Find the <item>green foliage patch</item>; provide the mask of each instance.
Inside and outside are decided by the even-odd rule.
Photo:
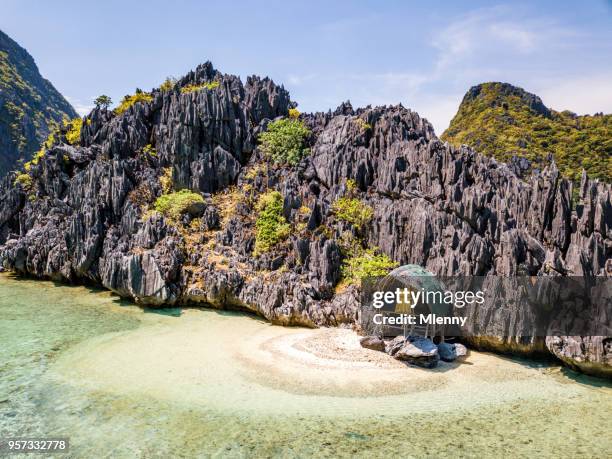
[[[27,173],[17,173],[17,174],[14,181],[14,185],[21,185],[23,189],[27,191],[31,189],[32,185],[32,177]]]
[[[334,213],[339,219],[347,222],[353,225],[359,229],[361,229],[371,221],[374,211],[370,206],[362,202],[357,198],[351,197],[342,197],[333,202],[332,209]]]
[[[267,252],[273,247],[287,238],[290,233],[290,226],[283,215],[283,198],[280,192],[276,191],[271,191],[261,195],[256,206],[257,213],[256,230],[255,255]]]
[[[171,77],[167,77],[165,81],[160,85],[160,90],[163,91],[169,91],[173,89],[176,84],[176,79]]]
[[[99,108],[102,108],[106,109],[112,104],[112,100],[109,96],[105,95],[100,95],[94,100],[94,104]]]
[[[262,150],[266,156],[272,159],[274,163],[294,165],[310,152],[306,145],[306,141],[310,134],[310,131],[301,120],[289,118],[291,119],[283,119],[269,123],[267,130],[258,136]]]
[[[207,83],[197,84],[190,84],[185,86],[180,89],[181,94],[191,93],[203,90],[212,90],[217,88],[221,85],[219,81],[212,81]]]
[[[356,122],[363,131],[368,131],[372,129],[372,125],[368,123],[364,120],[360,118],[356,118],[355,122]]]
[[[141,151],[143,155],[147,156],[148,157],[157,158],[158,155],[156,149],[150,144],[148,144],[144,147],[143,147]]]
[[[151,94],[139,91],[132,95],[127,95],[123,98],[118,106],[113,111],[118,115],[122,114],[132,106],[140,102],[148,103],[152,101],[153,97]]]
[[[374,249],[368,249],[359,254],[345,259],[341,269],[343,281],[350,284],[358,284],[363,278],[384,276],[399,265],[397,262],[392,261],[389,257],[384,254],[377,254]]]
[[[81,130],[83,122],[81,118],[78,117],[71,120],[64,119],[64,127],[68,128],[65,136],[68,143],[72,145],[76,145],[80,142]]]
[[[199,194],[186,189],[184,189],[177,192],[163,194],[156,199],[154,206],[156,211],[173,220],[178,220],[182,214],[186,213],[192,204],[204,203],[204,198]]]

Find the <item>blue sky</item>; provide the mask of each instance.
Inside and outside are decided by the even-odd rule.
[[[356,106],[403,103],[431,121],[439,135],[448,125],[468,87],[486,81],[508,81],[541,96],[545,104],[557,110],[569,109],[578,113],[612,112],[612,3],[603,1],[480,2],[370,1],[198,1],[53,1],[1,0],[0,27],[33,55],[42,73],[83,113],[98,94],[106,93],[116,101],[136,88],[149,89],[160,84],[166,76],[179,76],[208,59],[221,71],[245,77],[250,74],[267,75],[288,88],[302,111],[327,110],[348,99]]]

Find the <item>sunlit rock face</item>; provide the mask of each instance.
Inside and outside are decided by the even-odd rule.
[[[344,243],[351,238],[401,264],[417,264],[437,275],[606,275],[612,268],[612,211],[609,186],[582,177],[579,205],[572,203],[572,184],[561,177],[554,165],[524,181],[504,164],[466,148],[454,148],[440,141],[427,121],[402,105],[354,110],[347,102],[334,112],[299,115],[312,134],[308,140],[310,152],[295,166],[272,164],[261,151],[257,139],[272,120],[286,116],[294,105],[285,89],[266,78],[250,77],[244,84],[237,76],[223,75],[207,62],[178,81],[171,90],[152,90],[150,102],[137,103],[119,115],[104,109],[94,109],[83,124],[79,147],[57,142],[31,170],[32,185],[26,190],[9,176],[0,185],[0,258],[4,268],[25,274],[73,282],[93,282],[146,305],[194,303],[251,310],[276,323],[314,326],[356,323],[359,309],[358,285],[339,285],[342,265],[351,254]],[[275,189],[283,196],[283,216],[291,228],[288,237],[267,252],[254,256],[258,196]],[[151,211],[169,176],[175,190],[188,189],[201,194],[204,200],[196,215],[187,213],[177,222]],[[371,218],[360,230],[336,216],[333,202],[349,193],[347,180],[355,181],[350,194],[374,210]],[[182,86],[219,82],[209,89],[181,93]],[[498,344],[512,351],[514,344],[502,336]],[[154,155],[143,154],[149,144],[156,150]]]

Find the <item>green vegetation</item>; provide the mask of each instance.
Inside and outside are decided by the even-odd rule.
[[[178,220],[182,214],[186,213],[193,204],[204,203],[204,199],[200,194],[192,192],[186,189],[176,192],[164,194],[157,198],[154,205],[156,211],[173,220]]]
[[[24,168],[26,172],[30,171],[32,166],[36,166],[39,162],[45,155],[47,150],[51,148],[55,145],[60,134],[60,129],[54,122],[51,126],[51,130],[49,134],[45,140],[41,143],[40,148],[33,156],[32,159],[24,164]]]
[[[361,254],[350,257],[345,260],[341,269],[342,273],[343,282],[350,284],[358,284],[363,278],[372,277],[385,276],[393,269],[399,265],[384,254],[378,254],[372,249],[366,249]]]
[[[0,31],[0,130],[1,134],[0,177],[15,168],[19,161],[29,161],[40,146],[41,141],[48,135],[54,123],[60,123],[64,117],[72,118],[78,115],[71,106],[47,80],[43,79],[30,55],[7,35]]]
[[[300,114],[301,114],[299,110],[295,108],[291,108],[288,110],[288,114],[290,118],[295,119],[299,118]]]
[[[101,95],[94,100],[94,104],[95,104],[97,108],[101,108],[108,109],[109,106],[112,105],[112,100],[109,96],[105,95]]]
[[[357,190],[357,184],[355,180],[353,179],[347,179],[346,182],[346,187],[349,194],[353,195]]]
[[[373,214],[373,208],[362,202],[358,198],[350,197],[341,197],[334,202],[332,206],[332,210],[339,219],[347,222],[355,226],[356,228],[361,229],[371,221]]]
[[[355,122],[356,122],[363,131],[367,131],[372,129],[372,125],[368,123],[364,120],[360,118],[356,118]]]
[[[176,79],[171,77],[167,77],[165,81],[160,85],[160,90],[163,92],[172,90],[175,87],[176,83]]]
[[[271,191],[261,195],[256,206],[257,213],[256,226],[256,230],[255,255],[266,252],[289,236],[290,232],[290,226],[283,215],[283,196],[277,191]]]
[[[150,144],[147,144],[146,146],[142,148],[141,152],[144,156],[149,157],[157,158],[157,152],[155,148]]]
[[[78,117],[71,120],[64,119],[63,123],[67,130],[65,137],[68,143],[72,145],[76,145],[80,142],[81,130],[83,122],[81,118]]]
[[[15,186],[19,184],[23,189],[27,191],[31,189],[32,185],[32,177],[27,173],[17,173],[16,178],[15,176],[14,184]]]
[[[207,83],[197,84],[190,84],[180,88],[181,94],[191,93],[203,90],[212,90],[220,86],[220,81],[212,81]]]
[[[305,155],[309,154],[309,150],[306,146],[306,141],[310,134],[310,130],[299,120],[295,119],[283,119],[269,123],[267,131],[260,134],[259,138],[263,152],[276,163],[294,165],[298,163]]]
[[[352,179],[346,179],[346,195],[337,199],[332,205],[332,210],[338,219],[350,223],[357,231],[352,230],[344,231],[337,240],[343,255],[341,270],[342,279],[338,287],[341,288],[349,284],[357,284],[365,277],[386,275],[392,269],[399,265],[376,248],[368,247],[363,237],[363,231],[368,223],[372,220],[374,212],[373,208],[361,201],[358,197],[358,187],[356,181]]]
[[[546,166],[548,154],[552,153],[561,174],[575,181],[579,180],[583,167],[590,176],[610,182],[612,178],[612,115],[601,114],[578,116],[568,111],[558,112],[546,108],[539,98],[511,85],[500,83],[485,83],[473,88],[467,93],[449,127],[442,135],[442,139],[456,145],[466,144],[478,151],[506,162],[514,155],[527,158],[537,169]]]
[[[135,94],[131,95],[127,95],[123,98],[118,107],[115,108],[114,111],[118,116],[123,113],[135,104],[141,102],[148,103],[152,101],[154,97],[150,94],[137,89]]]

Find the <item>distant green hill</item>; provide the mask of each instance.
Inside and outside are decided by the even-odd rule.
[[[599,114],[579,116],[569,111],[557,112],[546,107],[538,96],[506,83],[492,82],[472,87],[465,95],[457,113],[441,138],[455,145],[466,144],[483,153],[507,162],[514,156],[528,158],[532,168],[542,168],[548,161],[549,154],[552,154],[562,174],[577,181],[583,168],[592,176],[612,183],[612,115]]]
[[[20,159],[30,159],[34,152],[38,150],[42,141],[49,135],[52,125],[61,122],[64,117],[73,118],[78,116],[74,109],[58,91],[54,88],[52,84],[41,76],[32,56],[7,35],[0,30],[0,177],[16,167]]]

